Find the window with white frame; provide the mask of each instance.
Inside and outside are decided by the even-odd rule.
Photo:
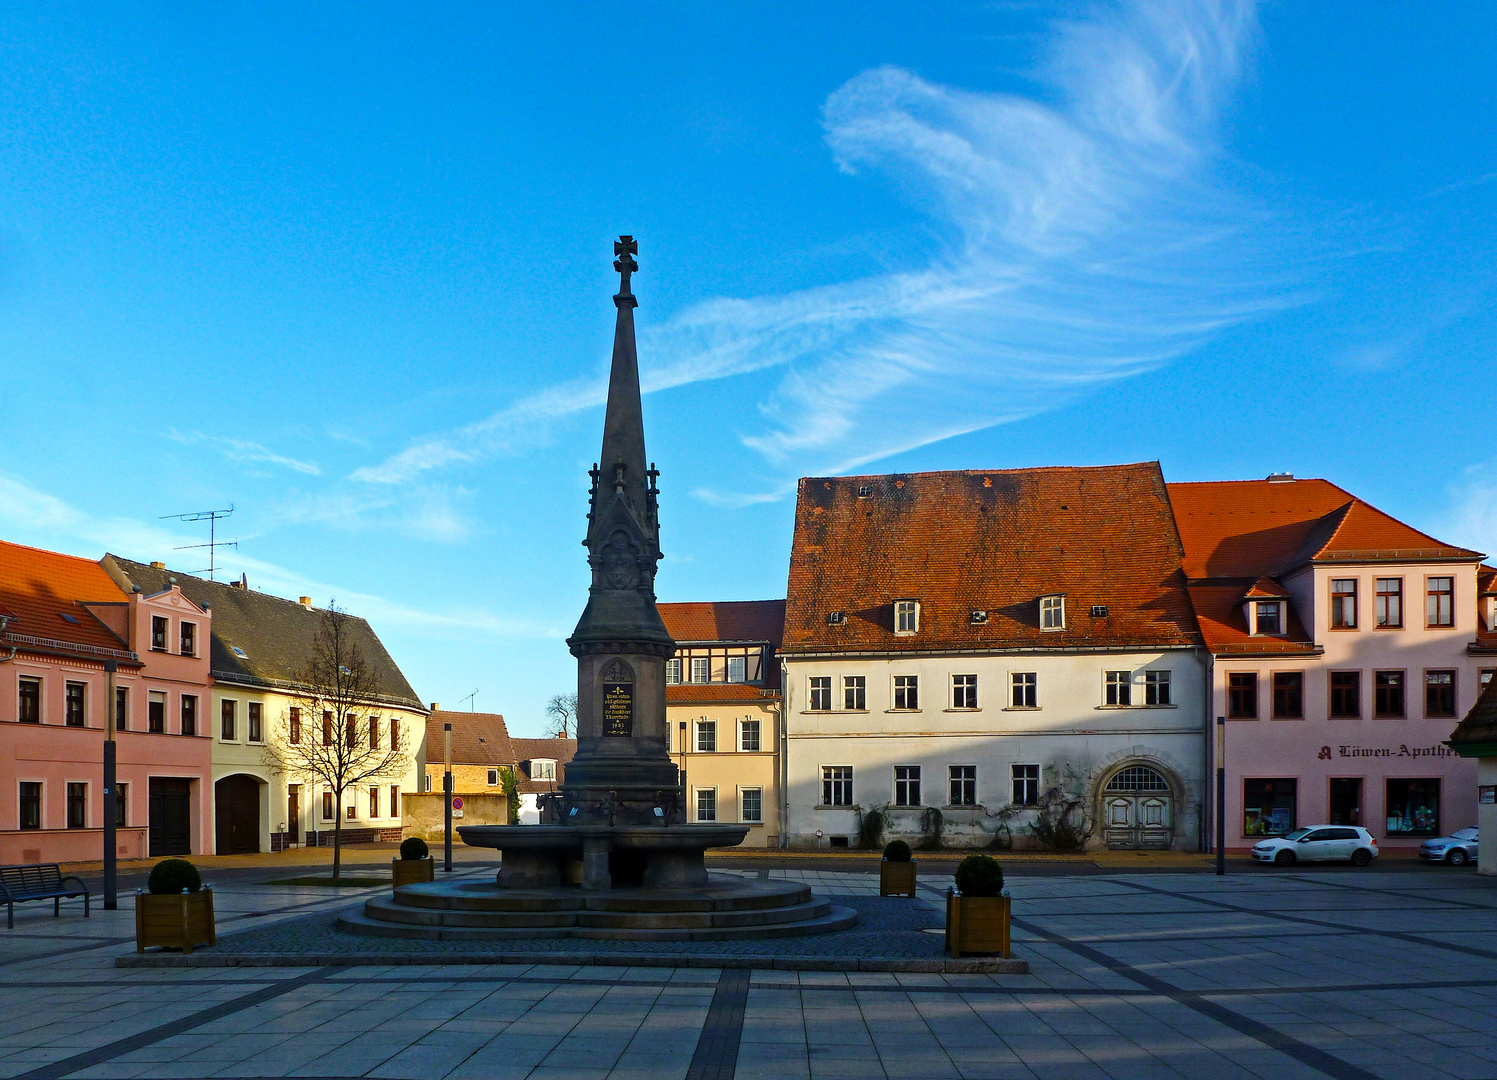
[[[761,788],[745,788],[740,790],[740,821],[744,823],[763,823],[763,801]]]
[[[809,710],[814,711],[829,711],[831,707],[831,677],[825,676],[815,676],[809,678]]]
[[[1037,673],[1031,672],[1013,672],[1011,676],[1011,708],[1037,708]]]
[[[823,806],[852,806],[853,797],[853,768],[849,766],[824,766],[822,770],[823,788]]]
[[[1132,673],[1128,671],[1106,671],[1105,676],[1105,690],[1104,703],[1109,706],[1131,706],[1131,691]]]
[[[717,821],[716,788],[697,788],[697,806],[696,821],[701,822],[713,822]]]
[[[681,683],[681,673],[682,671],[680,658],[673,658],[666,661],[666,683],[673,685]]]
[[[369,791],[369,817],[372,819],[380,817],[379,809],[380,799],[380,788],[377,786],[370,786]]]
[[[696,722],[696,752],[716,752],[717,741],[716,736],[716,724],[715,720],[701,719]]]
[[[848,710],[861,711],[866,710],[866,680],[864,676],[847,676],[843,678],[844,688],[844,708]]]
[[[1040,609],[1040,626],[1042,630],[1051,631],[1061,630],[1065,628],[1064,594],[1041,596],[1039,603]]]
[[[951,765],[949,769],[949,805],[958,806],[976,805],[976,765]]]
[[[710,681],[710,659],[706,657],[691,657],[691,683],[706,683]]]
[[[893,677],[894,687],[894,701],[893,708],[899,710],[918,710],[918,675],[901,675]]]
[[[746,657],[741,656],[727,657],[727,683],[744,683],[746,679]]]
[[[914,807],[922,805],[920,788],[921,778],[921,766],[895,766],[895,806]]]
[[[968,675],[952,675],[952,709],[977,709],[977,677],[974,673]]]
[[[499,770],[496,768],[491,768],[487,770],[487,786],[497,786],[499,783]]]
[[[761,720],[745,718],[739,722],[739,749],[744,752],[759,752],[761,748]]]
[[[1021,806],[1033,806],[1038,804],[1040,767],[1036,764],[1014,764],[1012,768],[1012,803]]]
[[[919,616],[919,602],[914,600],[897,600],[894,606],[895,623],[894,628],[895,634],[904,636],[916,634],[918,630]]]
[[[1171,672],[1167,670],[1146,670],[1145,675],[1145,704],[1152,706],[1166,706],[1172,704],[1171,689]]]
[[[555,759],[532,759],[530,774],[532,779],[554,780],[556,776],[556,769],[557,763]]]

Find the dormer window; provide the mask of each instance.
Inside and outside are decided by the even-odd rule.
[[[675,685],[681,683],[682,662],[680,658],[673,658],[666,661],[666,681],[668,685]]]
[[[988,611],[979,609],[973,610],[970,614],[970,623],[973,625],[983,625],[987,623],[989,618]]]
[[[1255,633],[1261,635],[1281,635],[1283,631],[1283,606],[1281,601],[1256,601],[1254,605],[1255,623]]]
[[[555,759],[532,759],[530,774],[532,779],[539,780],[554,780],[556,776],[556,767],[557,763]]]
[[[1056,631],[1065,629],[1064,594],[1054,594],[1040,597],[1040,629],[1047,631]]]
[[[858,498],[862,499],[871,497],[873,493],[873,485],[868,483],[858,485],[857,494]]]
[[[916,634],[919,628],[919,602],[914,600],[900,600],[895,602],[894,609],[894,634],[902,636],[908,636]]]

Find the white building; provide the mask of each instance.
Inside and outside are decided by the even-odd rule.
[[[1047,803],[1090,832],[1089,846],[1196,849],[1201,841],[1206,707],[1203,652],[1181,570],[1181,548],[1159,467],[1145,465],[803,479],[799,488],[783,647],[787,843],[794,848],[858,846],[860,819],[876,810],[884,821],[883,837],[955,846],[1034,846],[1033,828]]]

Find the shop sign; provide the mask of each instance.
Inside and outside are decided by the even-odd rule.
[[[1479,803],[1484,804],[1497,804],[1497,785],[1484,785],[1478,787]]]
[[[1342,758],[1358,758],[1362,757],[1383,758],[1395,758],[1452,757],[1457,756],[1454,751],[1443,745],[1438,744],[1426,747],[1411,747],[1405,744],[1400,744],[1396,747],[1368,747],[1345,744],[1338,746],[1335,756]],[[1329,760],[1333,758],[1332,747],[1323,745],[1318,755],[1318,760]]]

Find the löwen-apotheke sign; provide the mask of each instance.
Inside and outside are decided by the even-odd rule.
[[[1334,758],[1439,758],[1456,756],[1453,750],[1440,744],[1424,747],[1411,747],[1405,744],[1394,746],[1371,747],[1348,744],[1342,744],[1335,747],[1323,745],[1317,756],[1317,760],[1330,760]]]

